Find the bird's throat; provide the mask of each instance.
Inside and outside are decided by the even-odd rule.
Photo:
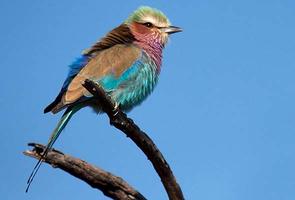
[[[134,43],[136,44],[146,52],[147,54],[153,61],[156,65],[157,69],[156,69],[159,74],[160,72],[162,61],[162,57],[163,45],[162,45],[159,43],[154,41],[144,40],[138,40]]]

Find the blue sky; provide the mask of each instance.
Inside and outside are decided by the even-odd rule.
[[[141,5],[148,5],[162,10],[174,25],[182,27],[184,32],[173,35],[164,53],[164,62],[159,83],[153,94],[140,106],[128,113],[141,128],[147,132],[164,154],[184,192],[186,199],[219,200],[295,200],[295,149],[294,145],[295,77],[295,25],[295,2],[290,0],[234,1],[201,0],[197,1],[123,1],[113,2],[107,1],[81,0],[47,1],[29,0],[25,1],[3,0],[0,3],[0,56],[2,93],[0,97],[1,119],[1,133],[0,150],[2,160],[0,174],[1,179],[0,190],[0,199],[28,199],[32,200],[47,199],[108,199],[98,191],[91,188],[83,182],[59,170],[43,165],[28,194],[24,194],[27,178],[36,161],[22,155],[22,151],[27,150],[26,143],[34,141],[45,143],[61,115],[42,114],[43,108],[55,98],[67,73],[67,66],[85,49],[111,29],[118,25],[135,9]],[[159,179],[149,162],[131,141],[110,125],[105,115],[96,115],[88,108],[77,113],[70,122],[55,146],[59,150],[83,159],[122,177],[145,195],[149,199],[167,199]]]

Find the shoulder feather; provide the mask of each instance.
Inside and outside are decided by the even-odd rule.
[[[129,27],[125,24],[121,24],[121,25],[117,27],[111,31],[104,37],[90,48],[83,51],[83,54],[86,55],[93,56],[94,53],[94,55],[99,51],[107,49],[115,45],[120,44],[130,44],[135,41],[135,38],[131,32]]]
[[[75,77],[80,71],[82,69],[86,66],[88,62],[92,60],[97,54],[103,50],[105,50],[114,46],[118,44],[132,44],[135,39],[129,28],[126,24],[121,24],[121,25],[117,27],[108,33],[107,35],[97,42],[91,47],[90,48],[83,51],[83,55],[84,57],[89,59],[84,64],[79,66],[79,69],[71,69],[74,68],[70,66],[71,68],[70,75],[71,75],[69,80],[68,76],[60,92],[54,101],[45,108],[44,111],[46,113],[51,111],[54,113],[59,112],[64,105],[62,97],[67,90],[67,88]]]

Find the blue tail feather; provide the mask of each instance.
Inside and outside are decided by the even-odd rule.
[[[77,107],[73,107],[67,109],[61,118],[56,127],[53,131],[51,135],[47,145],[43,153],[37,163],[33,169],[32,174],[31,172],[29,179],[28,177],[26,192],[28,192],[28,190],[32,182],[40,167],[44,160],[44,159],[47,155],[47,154],[52,147],[55,142],[59,136],[62,131],[65,127],[71,118],[73,114],[79,110],[81,108]]]

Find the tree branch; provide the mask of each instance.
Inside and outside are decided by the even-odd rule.
[[[102,108],[105,113],[109,116],[110,120],[110,124],[114,126],[126,134],[144,153],[151,162],[154,168],[160,177],[163,184],[168,195],[170,200],[184,200],[184,198],[181,189],[176,180],[168,164],[163,156],[157,147],[149,137],[147,134],[140,130],[140,128],[129,118],[127,118],[126,114],[121,111],[113,102],[109,96],[104,92],[103,88],[94,82],[88,79],[86,79],[83,85],[94,97]]]
[[[176,180],[167,162],[157,147],[145,132],[141,131],[139,127],[118,108],[118,107],[99,85],[87,79],[82,85],[93,95],[96,102],[109,117],[110,119],[110,124],[114,126],[126,134],[143,152],[151,162],[154,168],[160,177],[170,200],[184,200],[184,199],[181,189]],[[45,158],[43,158],[45,162],[56,168],[59,168],[84,181],[94,188],[101,190],[105,195],[114,199],[127,200],[146,200],[144,196],[134,189],[126,182],[123,179],[101,169],[93,166],[77,158],[71,157],[51,148]],[[34,147],[34,149],[30,151],[25,151],[24,154],[40,160],[42,154],[45,150],[45,146],[39,144],[31,143],[29,145]]]
[[[97,167],[91,165],[84,161],[65,154],[61,152],[54,149],[50,149],[46,157],[44,158],[44,162],[49,164],[55,168],[59,168],[80,179],[86,182],[92,187],[100,190],[107,196],[117,200],[146,200],[146,198],[137,191],[131,187],[128,183],[121,178],[116,176]],[[23,153],[26,155],[40,160],[42,154],[46,148],[44,145],[32,143],[27,144],[34,147],[34,149],[30,151],[28,150]]]

